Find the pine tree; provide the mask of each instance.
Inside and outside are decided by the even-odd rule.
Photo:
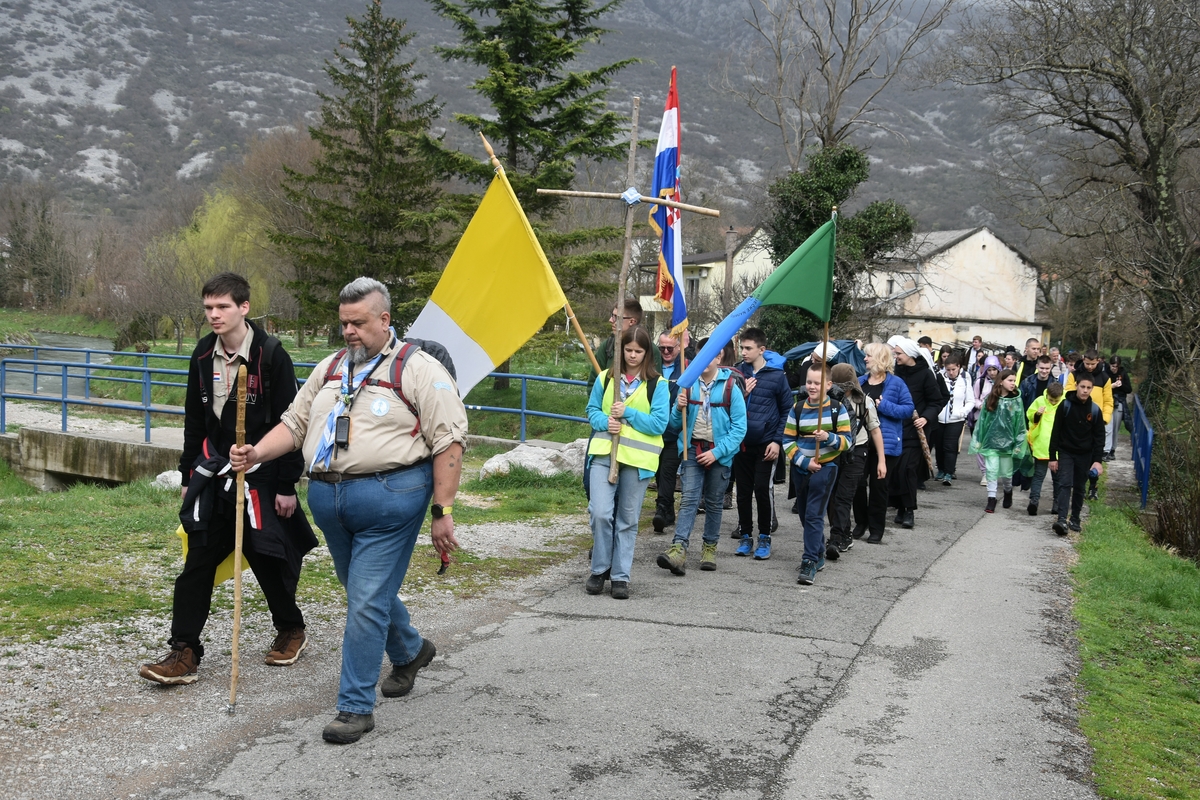
[[[324,68],[337,92],[332,95],[321,94],[320,124],[308,130],[321,149],[308,174],[285,168],[284,192],[302,212],[306,223],[299,229],[276,231],[271,239],[289,253],[296,267],[296,280],[290,284],[300,302],[302,318],[317,323],[336,322],[338,292],[344,284],[363,274],[387,285],[393,297],[392,316],[401,327],[415,319],[432,290],[449,249],[443,225],[450,216],[444,206],[434,167],[419,145],[440,110],[435,98],[417,99],[416,86],[424,78],[402,54],[414,37],[403,20],[383,16],[380,0],[372,0],[363,19],[347,17],[350,33]]]

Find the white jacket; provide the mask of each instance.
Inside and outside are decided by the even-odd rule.
[[[943,372],[943,378],[951,395],[950,400],[938,415],[939,423],[955,423],[964,421],[975,405],[974,393],[968,376],[960,370],[959,376],[953,382]]]

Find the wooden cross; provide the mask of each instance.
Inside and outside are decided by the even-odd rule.
[[[618,291],[615,307],[617,311],[613,325],[614,345],[610,376],[615,381],[620,379],[622,368],[622,350],[620,343],[628,274],[632,255],[633,225],[636,204],[642,203],[659,205],[714,217],[721,216],[718,210],[641,195],[633,186],[636,175],[636,158],[640,97],[635,96],[633,100],[627,168],[627,184],[630,188],[623,193],[615,193],[546,189],[537,189],[539,194],[598,199],[622,200],[626,203],[624,248],[618,283]],[[618,479],[617,449],[619,442],[619,433],[612,438],[609,479],[610,484],[616,484]],[[614,398],[617,389],[614,383]],[[683,420],[686,427],[686,414]]]

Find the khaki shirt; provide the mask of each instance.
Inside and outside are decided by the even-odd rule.
[[[220,337],[218,337],[213,350],[213,395],[211,405],[213,412],[218,420],[222,416],[223,408],[236,386],[238,367],[243,364],[248,364],[253,336],[253,330],[246,324],[246,333],[238,350],[232,357],[227,355]]]
[[[421,350],[411,356],[405,368],[402,382],[405,395],[419,412],[420,430],[416,437],[412,435],[418,421],[391,388],[362,384],[350,408],[349,446],[345,449],[335,446],[328,471],[356,475],[387,471],[419,462],[444,451],[455,441],[464,446],[467,429],[466,411],[453,380],[439,361]],[[281,420],[291,433],[296,447],[302,447],[306,468],[310,470],[330,412],[334,408],[341,390],[341,370],[345,365],[345,358],[328,383],[323,380],[335,356],[329,356],[316,366]],[[390,382],[392,366],[400,346],[384,346],[385,356],[370,378]],[[326,471],[323,464],[316,471]]]

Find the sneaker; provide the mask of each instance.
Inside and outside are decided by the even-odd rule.
[[[948,487],[952,486],[952,476],[948,473],[943,473],[941,480],[943,485]]]
[[[295,663],[298,659],[300,654],[306,646],[307,642],[306,634],[303,628],[292,629],[279,631],[270,651],[265,655],[265,664],[277,666],[287,666]]]
[[[322,737],[325,741],[333,743],[344,744],[357,742],[365,732],[369,732],[375,728],[373,714],[356,714],[348,712],[339,712],[334,721],[323,728]]]
[[[771,539],[770,535],[760,535],[758,538],[758,544],[754,551],[754,560],[766,560],[770,558],[771,554]]]
[[[849,536],[845,536],[840,540],[838,548],[843,554],[854,547],[854,539]]]
[[[159,662],[151,664],[143,664],[139,670],[139,675],[148,680],[166,685],[189,684],[198,680],[197,670],[199,659],[190,646],[179,644],[173,644],[171,650]]]
[[[745,535],[741,537],[741,541],[735,552],[735,555],[740,556],[747,556],[751,555],[753,548],[753,541],[751,535]]]
[[[655,533],[659,534],[663,533],[666,526],[666,520],[664,516],[656,512],[652,519],[652,526]]]
[[[1004,492],[1003,497],[1002,507],[1006,509],[1011,508],[1013,504],[1013,493],[1011,490]]]
[[[825,553],[824,558],[833,561],[840,559],[840,551],[837,546],[832,539],[826,544],[824,552]]]
[[[744,536],[753,534],[743,532],[740,528],[736,527],[731,531],[730,537],[735,540],[741,540]]]
[[[987,481],[986,476],[982,476],[980,481],[980,485],[982,486],[986,486],[987,485]]]
[[[778,528],[778,522],[777,518],[773,509],[771,518],[770,531],[772,533],[776,532]]]
[[[907,529],[912,529],[915,524],[915,514],[913,509],[905,509],[903,513],[900,522],[901,527]]]
[[[1038,512],[1038,504],[1030,502],[1027,507],[1027,511],[1028,515],[1033,516],[1037,516]]]
[[[816,568],[818,572],[824,569],[826,564],[826,560],[824,557],[820,557],[816,563]]]
[[[1059,536],[1066,536],[1068,533],[1068,529],[1063,520],[1059,519],[1052,524],[1052,531]]]
[[[668,549],[657,557],[656,564],[662,568],[670,570],[672,574],[683,576],[686,572],[686,561],[687,551],[683,544],[679,542],[675,542],[670,545]]]
[[[817,571],[817,565],[815,562],[804,560],[800,566],[797,583],[801,585],[812,585],[815,581]]]
[[[588,594],[597,595],[603,592],[604,584],[609,577],[611,571],[607,570],[599,574],[590,574],[585,584],[585,590]]]
[[[994,497],[988,497],[987,502],[985,509],[985,513],[994,513],[996,507],[997,499]]]
[[[1069,523],[1069,527],[1071,531],[1077,532],[1081,532],[1081,524],[1079,520],[1073,519]]]
[[[724,495],[723,505],[723,509],[728,510],[733,509],[733,496],[732,491]]]
[[[716,563],[717,553],[717,543],[703,543],[700,565],[701,571],[715,571],[717,567]]]
[[[1098,492],[1097,488],[1093,487],[1088,490],[1086,497],[1089,500],[1098,500]]]
[[[413,688],[418,671],[429,664],[436,655],[436,648],[432,642],[426,639],[422,639],[422,646],[416,658],[404,665],[393,665],[390,674],[382,681],[381,692],[385,697],[400,697],[409,693]]]
[[[611,581],[611,595],[613,599],[624,600],[630,598],[630,586],[628,581]]]

